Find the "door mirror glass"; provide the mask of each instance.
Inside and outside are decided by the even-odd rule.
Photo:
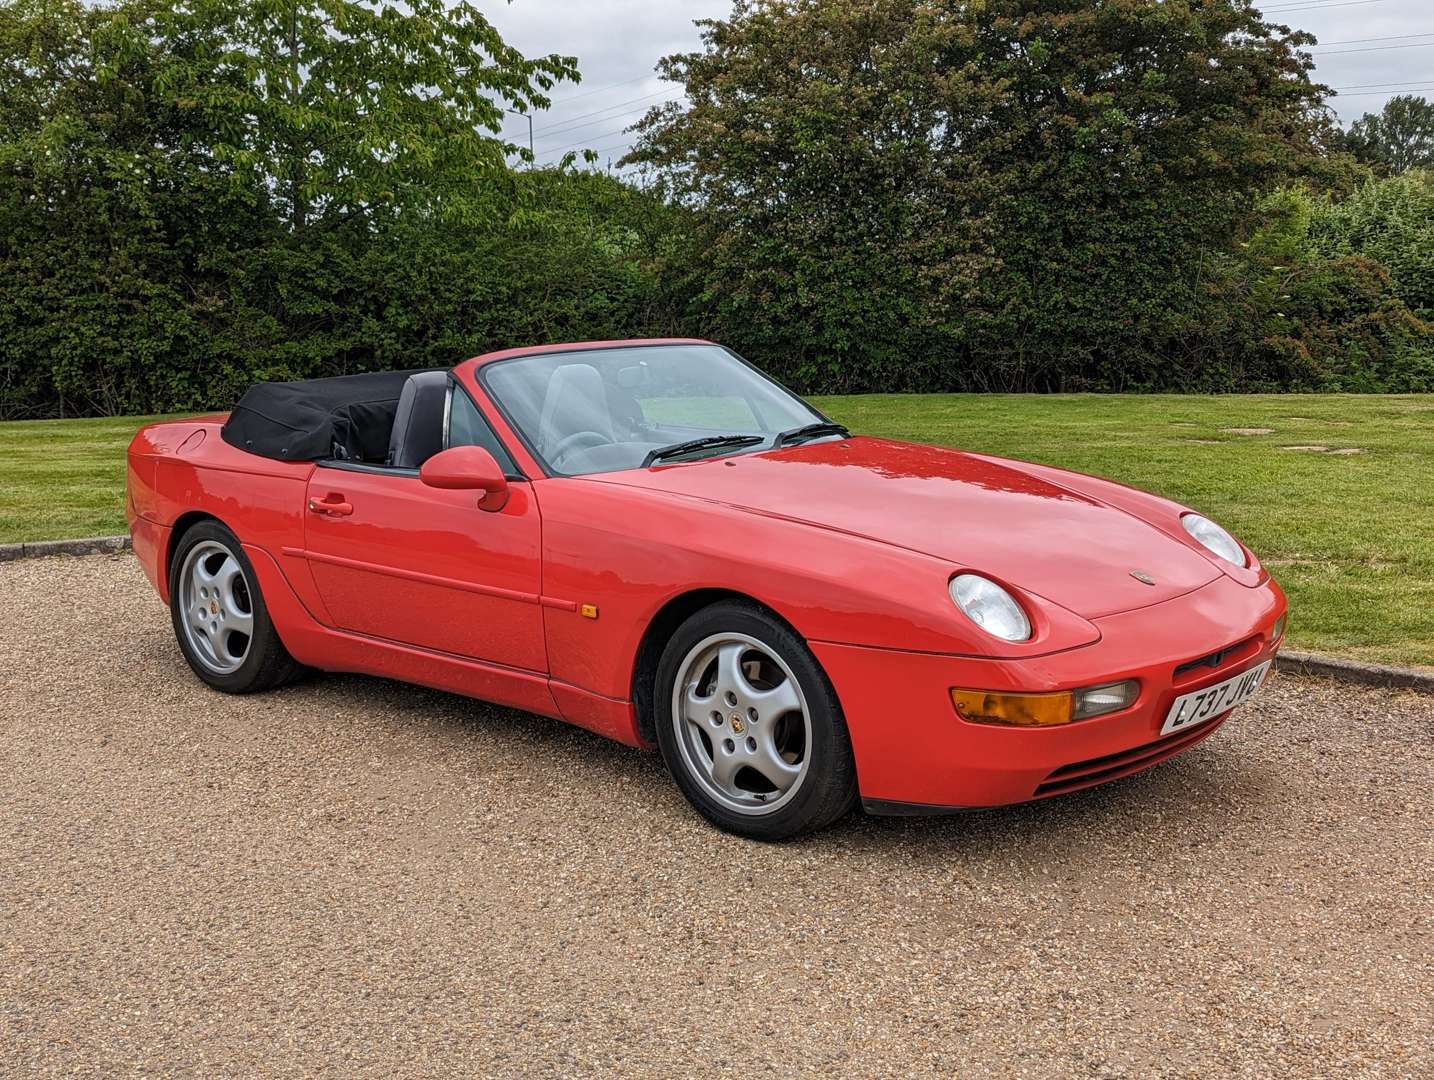
[[[432,456],[421,467],[419,473],[421,481],[428,486],[440,489],[481,491],[485,493],[478,505],[482,509],[492,511],[500,510],[506,503],[509,492],[508,483],[499,464],[489,451],[479,446],[468,445],[451,447]]]

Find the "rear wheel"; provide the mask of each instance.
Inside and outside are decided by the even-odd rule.
[[[670,772],[688,800],[713,823],[726,830],[758,839],[777,840],[824,827],[852,808],[857,792],[854,761],[839,701],[809,649],[791,629],[754,604],[725,601],[694,614],[675,632],[659,663],[655,698],[658,740]]]
[[[218,690],[237,694],[259,692],[296,680],[305,670],[288,654],[271,623],[253,568],[234,533],[218,522],[210,520],[194,524],[179,540],[170,568],[170,608],[176,637],[188,664],[205,683]]]

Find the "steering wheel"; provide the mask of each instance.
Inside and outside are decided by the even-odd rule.
[[[562,439],[553,450],[550,457],[550,461],[555,468],[569,455],[579,449],[589,449],[597,446],[610,444],[612,440],[603,434],[590,430],[582,430],[570,434]]]

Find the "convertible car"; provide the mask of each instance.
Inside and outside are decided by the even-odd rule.
[[[128,449],[128,514],[135,550],[170,613],[180,648],[196,675],[215,689],[237,694],[277,688],[310,668],[391,676],[564,720],[636,747],[658,747],[685,798],[720,828],[771,840],[825,826],[861,801],[872,813],[921,814],[1033,801],[1138,772],[1201,742],[1265,681],[1283,636],[1286,600],[1252,553],[1214,522],[1176,503],[1086,475],[954,450],[853,435],[718,344],[688,339],[577,344],[495,352],[446,369],[370,374],[253,386],[230,414],[147,425]]]

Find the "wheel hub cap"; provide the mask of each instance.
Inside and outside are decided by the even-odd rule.
[[[727,808],[743,814],[760,815],[774,812],[795,797],[808,771],[811,736],[810,715],[801,689],[789,667],[762,642],[740,633],[722,633],[702,640],[689,651],[679,668],[673,692],[673,727],[684,768],[710,796]]]
[[[231,674],[243,664],[249,650],[253,632],[253,611],[250,587],[242,568],[228,548],[215,541],[203,541],[188,551],[178,579],[179,599],[182,614],[181,627],[192,653],[204,667],[218,674]]]

